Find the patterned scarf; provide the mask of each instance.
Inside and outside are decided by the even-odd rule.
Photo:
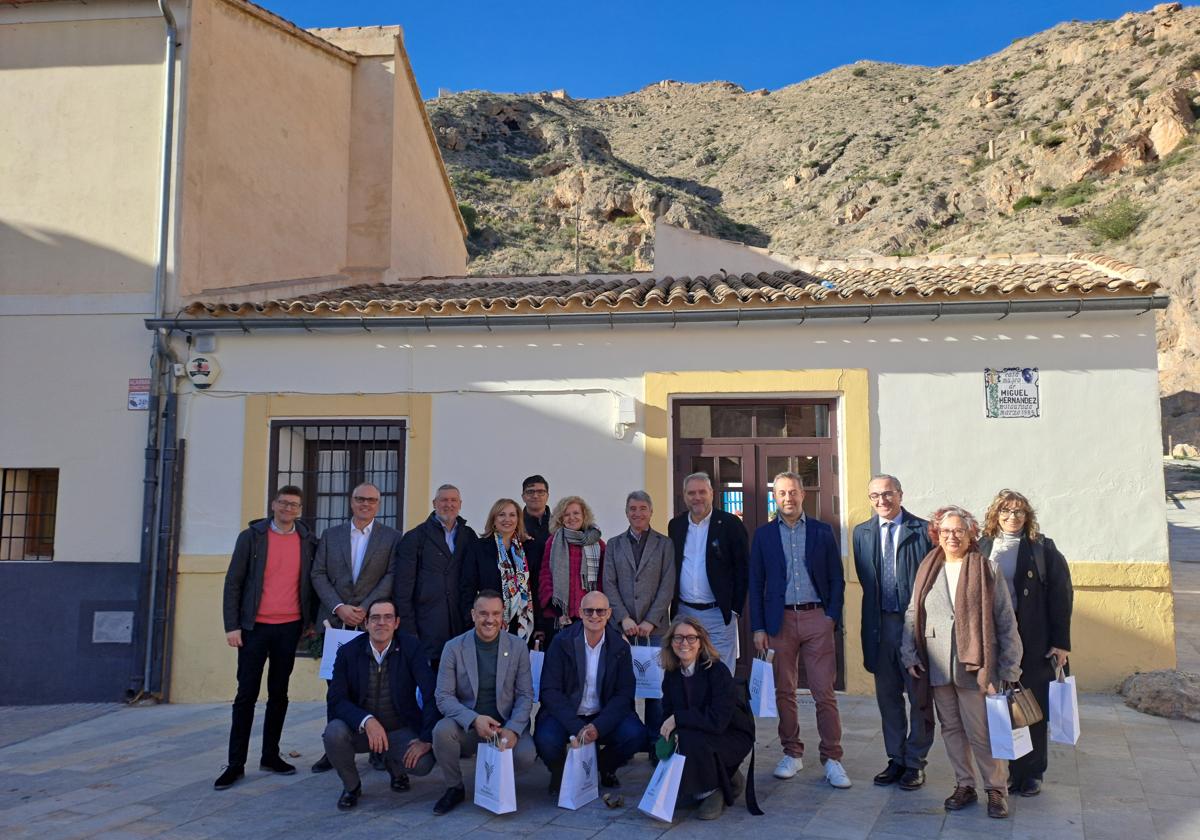
[[[586,593],[599,588],[600,541],[602,532],[593,527],[580,531],[561,527],[553,534],[550,559],[553,588],[552,604],[560,610],[563,616],[569,616],[569,594],[570,590],[569,573],[570,562],[569,545],[582,546],[582,561],[580,565],[580,580],[582,591]]]
[[[500,534],[496,533],[494,537],[498,555],[497,563],[501,579],[501,593],[503,598],[505,630],[509,628],[515,617],[517,621],[517,635],[522,639],[527,641],[532,631],[534,618],[529,588],[529,574],[527,562],[521,544],[514,539],[512,545],[512,562]]]

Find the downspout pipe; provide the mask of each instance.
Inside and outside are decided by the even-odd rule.
[[[159,541],[156,534],[162,481],[162,448],[160,415],[164,391],[171,391],[171,371],[167,329],[156,329],[152,344],[147,439],[144,456],[143,506],[139,563],[141,567],[139,590],[139,642],[142,661],[140,671],[131,674],[129,694],[136,700],[148,690],[154,649],[156,591],[158,587]],[[157,0],[165,26],[165,82],[162,129],[157,252],[153,303],[155,318],[161,318],[165,308],[166,282],[170,225],[171,177],[173,161],[176,63],[178,28],[173,12],[165,0]],[[174,409],[172,400],[167,408]]]

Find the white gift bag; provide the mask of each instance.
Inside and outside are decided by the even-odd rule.
[[[496,814],[510,813],[516,811],[515,778],[512,748],[501,750],[490,742],[479,744],[476,765],[474,803],[479,806]]]
[[[662,699],[662,689],[663,671],[659,659],[660,647],[648,644],[633,644],[631,649],[633,667],[635,679],[635,698],[642,699]]]
[[[540,698],[540,682],[545,656],[543,651],[535,649],[529,652],[529,657],[531,673],[534,702],[538,702]]]
[[[339,629],[327,627],[324,634],[321,665],[319,675],[322,679],[329,680],[333,679],[333,673],[337,652],[340,647],[361,635],[363,631]]]
[[[597,752],[595,741],[583,746],[573,746],[577,742],[572,737],[572,746],[568,749],[562,777],[558,803],[558,807],[575,810],[599,798],[598,781]]]
[[[761,718],[774,718],[778,717],[773,669],[773,664],[764,658],[755,658],[752,663],[752,669],[749,687],[752,711],[755,716]]]
[[[677,752],[669,758],[659,762],[638,807],[639,811],[657,819],[670,823],[673,819],[673,813],[675,809],[685,760],[685,756]]]
[[[1073,745],[1078,742],[1080,735],[1079,713],[1075,676],[1064,676],[1063,669],[1056,669],[1056,680],[1049,683],[1049,707],[1047,711],[1049,724],[1049,738],[1054,742]]]
[[[1001,693],[986,696],[987,719],[992,758],[1014,760],[1032,751],[1032,743],[1028,727],[1013,729],[1007,695]]]

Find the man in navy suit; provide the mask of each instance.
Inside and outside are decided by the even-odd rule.
[[[926,731],[916,699],[914,683],[900,662],[899,652],[905,617],[918,566],[932,548],[927,522],[902,508],[903,493],[899,479],[882,473],[873,477],[868,486],[868,496],[876,515],[853,530],[855,569],[863,592],[861,637],[865,669],[874,675],[877,702],[881,715],[884,741],[889,760],[887,767],[873,778],[876,785],[886,786],[898,782],[901,789],[914,790],[924,785],[926,759],[934,734]],[[909,699],[909,711],[905,705],[905,694]]]
[[[713,508],[714,495],[710,476],[700,471],[684,478],[683,490],[687,511],[673,518],[668,524],[668,535],[674,545],[676,569],[676,594],[671,615],[696,617],[704,626],[723,663],[734,673],[738,648],[737,621],[746,601],[748,582],[748,541],[745,528],[739,517]]]
[[[606,787],[619,787],[616,770],[628,762],[646,743],[646,729],[634,711],[635,686],[631,649],[623,636],[609,625],[611,610],[608,598],[601,591],[591,591],[582,598],[580,609],[581,620],[557,633],[545,657],[540,687],[540,708],[533,737],[539,755],[551,772],[550,792],[557,795],[561,783],[569,738],[574,738],[578,746],[597,742],[600,784]]]
[[[434,701],[435,679],[421,643],[416,637],[397,632],[398,616],[392,597],[377,598],[367,609],[367,632],[339,648],[327,695],[329,721],[323,735],[326,755],[344,784],[337,805],[342,811],[354,808],[361,793],[361,782],[355,763],[355,754],[369,751],[382,753],[391,777],[391,789],[399,793],[409,789],[408,771],[423,777],[433,769],[432,732],[440,716]]]
[[[802,767],[804,745],[799,736],[797,691],[799,663],[803,658],[809,689],[815,702],[820,755],[827,781],[836,788],[850,788],[851,782],[842,764],[841,725],[834,687],[836,676],[835,633],[841,621],[845,585],[840,553],[831,527],[803,514],[804,493],[801,476],[791,471],[774,476],[773,487],[777,518],[758,529],[754,536],[750,560],[750,613],[756,651],[775,650],[773,664],[779,720],[778,731],[785,754],[774,771],[775,778],[792,778]]]

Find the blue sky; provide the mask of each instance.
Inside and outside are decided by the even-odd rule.
[[[401,24],[418,81],[426,97],[435,96],[439,88],[520,92],[565,88],[575,98],[619,95],[665,78],[694,82],[726,79],[747,88],[778,88],[860,59],[927,65],[958,64],[986,56],[1021,38],[1068,20],[1113,19],[1128,11],[1147,11],[1154,3],[1129,0],[1005,0],[952,2],[921,0],[867,0],[842,4],[773,0],[710,1],[640,0],[481,2],[474,0],[338,0],[259,0],[263,5],[303,27]]]

